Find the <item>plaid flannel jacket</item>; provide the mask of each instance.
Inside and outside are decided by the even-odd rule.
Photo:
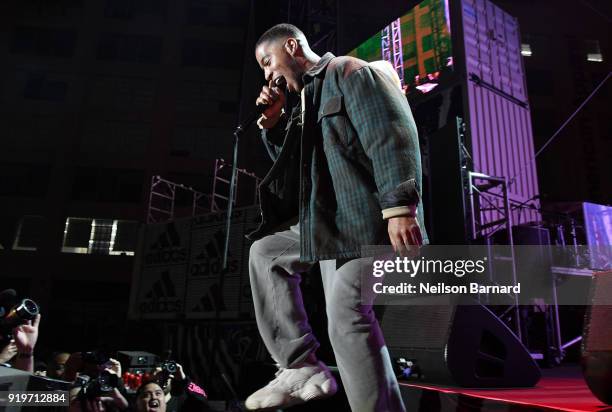
[[[427,240],[420,201],[421,163],[417,131],[411,111],[405,97],[389,77],[369,66],[367,62],[351,57],[336,57],[327,52],[314,67],[304,74],[304,108],[300,103],[272,129],[262,131],[262,137],[274,164],[259,186],[262,220],[259,228],[247,236],[254,240],[287,227],[299,219],[301,242],[301,260],[310,262],[331,259],[354,258],[360,256],[362,245],[389,244],[387,225],[380,210],[400,206],[418,205],[417,216],[425,244]]]

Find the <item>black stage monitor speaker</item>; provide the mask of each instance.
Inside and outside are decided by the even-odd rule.
[[[68,391],[72,383],[35,375],[17,369],[0,366],[0,392],[8,393],[6,392],[31,391]],[[68,407],[58,407],[47,406],[43,407],[27,406],[22,407],[18,406],[0,406],[0,412],[8,411],[15,412],[26,412],[42,410],[46,412],[66,411]]]
[[[533,387],[539,380],[541,375],[538,367],[527,350],[508,327],[501,322],[491,311],[475,302],[468,305],[457,305],[456,298],[449,296],[439,296],[410,299],[414,304],[390,305],[385,308],[381,323],[387,346],[393,361],[402,358],[411,361],[422,374],[421,380],[425,382],[463,386],[488,388],[499,387]]]
[[[585,380],[590,389],[597,398],[608,404],[612,404],[612,306],[602,304],[609,300],[609,296],[612,296],[612,271],[595,274],[591,287],[591,305],[586,313],[585,325],[583,333],[582,348],[582,367]]]
[[[117,359],[122,365],[123,369],[134,368],[148,368],[155,367],[159,363],[158,356],[154,354],[148,352],[140,351],[117,351]]]

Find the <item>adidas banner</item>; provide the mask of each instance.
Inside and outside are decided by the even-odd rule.
[[[189,218],[179,219],[165,223],[146,225],[141,229],[135,261],[131,292],[129,314],[129,319],[172,319],[177,318],[200,319],[212,319],[218,309],[222,318],[252,317],[253,313],[248,274],[248,255],[251,242],[243,236],[257,227],[260,218],[258,207],[234,209],[230,234],[228,273],[221,274],[225,233],[225,213],[210,214]]]

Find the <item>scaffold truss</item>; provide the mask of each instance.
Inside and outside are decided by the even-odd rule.
[[[497,255],[490,247],[488,260],[491,264],[489,279],[492,283],[496,283],[496,273],[502,265],[506,266],[506,272],[510,273],[513,286],[518,285],[516,261],[512,229],[512,216],[508,193],[508,183],[506,177],[495,177],[480,173],[468,171],[467,176],[469,204],[469,216],[470,234],[472,242],[483,243],[492,247],[493,241],[493,235],[503,233],[506,238],[502,243],[507,246],[508,255]],[[517,294],[511,294],[512,301],[502,313],[498,314],[499,318],[510,323],[517,337],[522,341],[522,334],[519,298]]]
[[[209,199],[210,195],[205,194],[190,187],[167,180],[158,175],[153,175],[151,181],[151,185],[149,194],[149,198],[146,223],[160,223],[174,219],[177,211],[176,202],[177,194],[182,193],[188,196],[190,204],[187,206],[192,216],[211,211],[206,207],[202,206],[203,200]]]
[[[210,211],[217,212],[225,210],[228,205],[229,194],[231,179],[232,165],[223,159],[216,159],[215,164],[212,195],[211,196]],[[236,182],[234,188],[234,193],[232,197],[234,207],[237,202],[238,185],[241,176],[248,177],[252,179],[254,189],[252,201],[247,205],[254,205],[258,204],[259,200],[257,187],[262,180],[254,174],[244,169],[237,169]],[[227,188],[223,192],[223,187]]]
[[[381,30],[381,54],[382,60],[388,61],[392,64],[400,79],[402,86],[404,86],[403,54],[402,38],[401,33],[401,23],[399,18]]]

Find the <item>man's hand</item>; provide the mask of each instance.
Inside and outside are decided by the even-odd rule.
[[[182,366],[178,363],[176,363],[177,368],[177,372],[174,374],[168,374],[167,377],[168,381],[163,383],[165,387],[171,380],[181,381],[186,381],[187,377]],[[159,380],[159,378],[162,374],[162,370],[160,367],[156,367],[154,371],[152,376],[154,380]]]
[[[18,352],[17,359],[15,362],[15,367],[22,370],[33,373],[34,367],[33,353],[38,337],[41,316],[39,313],[33,321],[28,321],[27,323],[13,329],[13,335]]]
[[[12,338],[8,345],[5,346],[0,353],[0,363],[7,363],[17,354],[18,350],[14,340]]]
[[[27,353],[32,353],[36,344],[38,337],[38,332],[41,316],[42,315],[38,314],[33,321],[29,321],[25,324],[17,327],[13,330],[13,334],[16,346],[20,354]]]
[[[120,379],[122,375],[122,371],[120,362],[112,358],[110,358],[106,365],[105,370],[112,374],[116,375]]]
[[[403,256],[406,255],[412,257],[417,256],[420,248],[422,245],[422,237],[420,228],[416,217],[402,216],[388,218],[388,232],[391,243],[395,252]]]
[[[267,86],[263,86],[262,90],[259,96],[256,100],[256,105],[265,105],[269,106],[264,112],[258,124],[262,127],[268,129],[274,127],[280,118],[285,102],[285,96],[283,91],[279,88],[275,86],[271,83]]]
[[[178,381],[185,381],[187,377],[182,366],[178,363],[176,363],[177,367],[177,372],[175,377],[174,375],[174,379]]]

